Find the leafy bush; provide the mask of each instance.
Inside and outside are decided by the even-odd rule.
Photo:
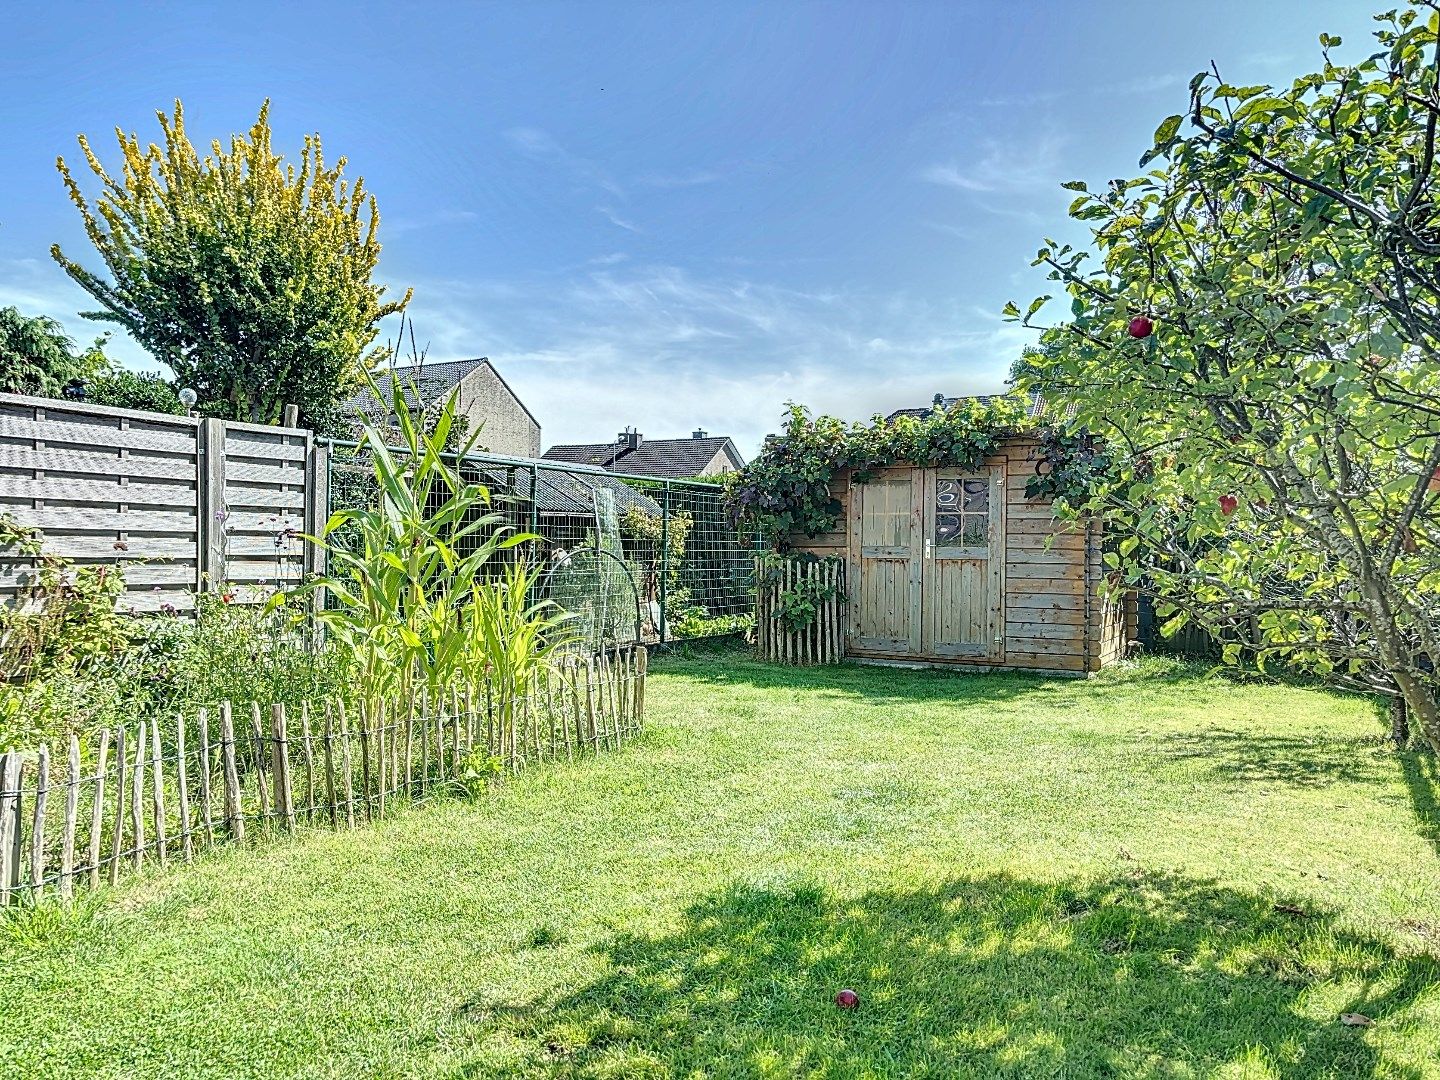
[[[85,400],[96,405],[181,415],[185,412],[174,386],[154,373],[143,373],[117,367],[99,374],[88,382],[85,389]]]

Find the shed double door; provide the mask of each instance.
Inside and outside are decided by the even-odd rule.
[[[1003,470],[996,466],[973,471],[945,468],[896,468],[879,470],[865,483],[853,483],[850,490],[852,551],[851,640],[855,650],[872,655],[925,659],[969,658],[998,661],[1003,659],[1003,569],[1004,565]]]

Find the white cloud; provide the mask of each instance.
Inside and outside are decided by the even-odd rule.
[[[90,295],[77,285],[52,261],[32,259],[0,259],[0,307],[14,306],[28,316],[44,315],[56,319],[79,345],[85,346],[108,331],[111,335],[105,351],[111,358],[130,368],[151,371],[161,370],[161,365],[115,324],[82,318],[79,312],[95,310],[98,306]]]
[[[1001,388],[1010,364],[1032,335],[1023,329],[958,304],[926,302],[904,294],[877,295],[863,292],[807,292],[743,278],[701,278],[670,266],[648,266],[630,270],[600,269],[558,282],[418,282],[412,314],[434,360],[486,354],[493,359],[544,426],[545,443],[607,440],[632,423],[650,437],[681,436],[696,426],[734,436],[748,454],[775,428],[787,398],[852,419],[928,402],[935,393],[992,392]]]

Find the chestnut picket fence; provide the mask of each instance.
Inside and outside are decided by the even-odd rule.
[[[309,704],[296,711],[279,704],[220,705],[164,720],[155,719],[69,738],[62,748],[0,754],[0,905],[55,896],[62,900],[146,867],[191,861],[212,847],[313,827],[352,829],[442,792],[478,789],[533,764],[615,749],[643,728],[647,652],[637,645],[567,658],[544,668],[528,692],[497,701],[491,693],[453,692],[395,704],[378,715],[335,702]]]

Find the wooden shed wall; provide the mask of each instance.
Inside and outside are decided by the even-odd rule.
[[[958,659],[934,662],[979,667],[1005,667],[1081,674],[1095,671],[1123,657],[1127,635],[1125,604],[1120,600],[1103,600],[1098,589],[1104,574],[1100,525],[1094,522],[1075,525],[1056,521],[1049,500],[1026,498],[1025,487],[1035,468],[1038,445],[1033,439],[1007,439],[1001,451],[984,462],[1003,469],[1006,547],[1003,584],[1004,658],[1000,662]],[[851,550],[848,530],[850,474],[837,475],[831,492],[844,508],[837,530],[815,537],[791,536],[792,549],[822,556],[844,556],[847,561],[847,580],[854,583],[857,552]],[[850,643],[846,654],[880,659],[881,655],[859,651]]]

